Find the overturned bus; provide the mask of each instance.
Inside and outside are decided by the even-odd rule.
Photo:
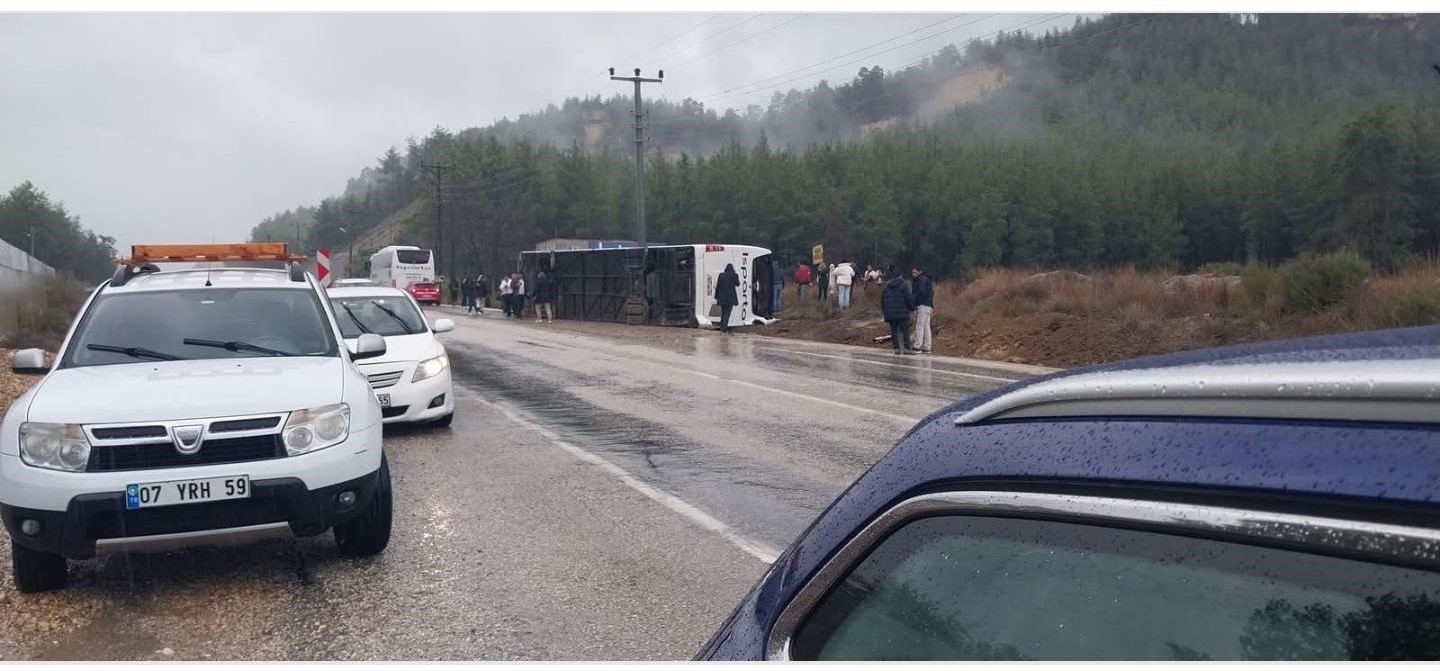
[[[530,280],[544,269],[554,281],[556,317],[579,320],[625,322],[632,269],[644,268],[648,324],[718,328],[721,311],[714,299],[716,280],[727,264],[732,264],[740,277],[739,303],[731,313],[731,327],[770,323],[774,315],[770,304],[771,260],[769,249],[743,245],[695,244],[646,247],[643,260],[640,248],[589,249],[521,252],[520,271]]]

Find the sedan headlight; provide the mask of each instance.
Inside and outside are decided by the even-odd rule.
[[[436,357],[420,362],[412,379],[412,383],[421,381],[438,375],[448,369],[449,364],[447,355],[443,353]]]
[[[23,461],[32,466],[56,470],[77,472],[86,470],[90,452],[90,446],[80,425],[27,422],[20,426],[20,453]]]
[[[333,446],[342,442],[347,438],[351,410],[347,404],[342,403],[292,412],[283,432],[283,438],[287,452],[291,456],[302,454]]]

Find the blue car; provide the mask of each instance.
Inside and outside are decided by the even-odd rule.
[[[926,418],[824,511],[775,562],[696,658],[720,660],[1226,660],[1440,659],[1440,327],[1421,327],[1190,352],[1068,371],[1020,383],[956,403]]]

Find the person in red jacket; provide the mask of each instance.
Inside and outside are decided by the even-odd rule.
[[[794,278],[797,285],[797,290],[798,298],[803,299],[805,298],[807,288],[811,281],[811,269],[809,265],[802,261],[795,272]]]

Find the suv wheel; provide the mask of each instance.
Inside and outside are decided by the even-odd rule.
[[[18,591],[24,593],[42,592],[64,588],[67,582],[67,562],[61,555],[37,551],[20,546],[12,540],[11,545],[14,583]]]
[[[392,523],[392,496],[388,460],[382,457],[378,485],[365,510],[348,522],[334,527],[333,533],[337,547],[342,555],[352,557],[364,557],[377,554],[385,549],[390,538]]]

